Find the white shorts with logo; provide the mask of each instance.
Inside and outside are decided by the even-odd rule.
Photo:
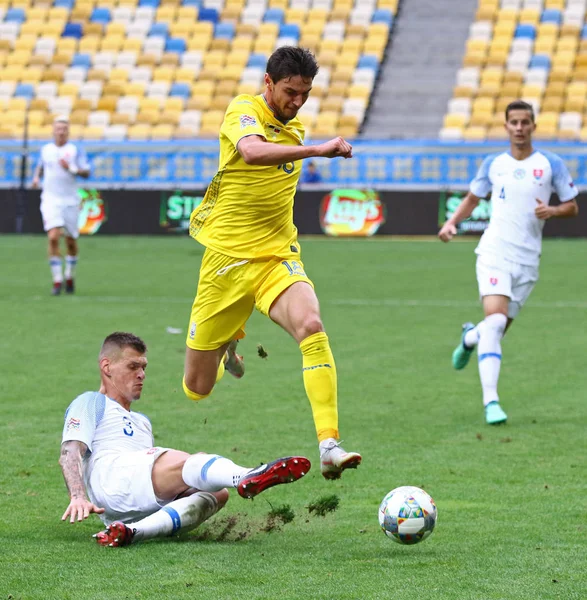
[[[538,267],[534,266],[522,265],[494,255],[483,254],[477,256],[476,271],[480,297],[495,295],[507,296],[510,300],[508,308],[508,318],[515,318],[528,298],[538,280],[539,274]]]
[[[88,482],[88,493],[91,501],[99,507],[105,508],[105,512],[99,516],[106,525],[114,521],[132,522],[143,518],[159,510],[165,504],[159,502],[155,494],[152,483],[152,470],[155,460],[169,449],[155,446],[149,449],[103,457],[94,464]]]
[[[40,207],[43,222],[44,230],[48,231],[54,228],[63,227],[67,235],[75,239],[79,237],[78,219],[80,210],[78,205],[63,205],[57,204],[51,201],[42,201]]]

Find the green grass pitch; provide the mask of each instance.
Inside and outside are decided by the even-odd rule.
[[[248,372],[241,382],[226,377],[208,400],[196,405],[184,398],[181,388],[185,335],[202,249],[188,238],[107,237],[82,239],[76,296],[51,298],[44,236],[0,236],[2,260],[0,363],[0,599],[137,599],[356,600],[384,599],[453,600],[579,600],[587,597],[586,391],[585,332],[587,241],[546,241],[540,281],[528,304],[504,340],[500,395],[510,422],[494,429],[484,425],[476,361],[462,372],[452,371],[450,359],[463,321],[481,319],[474,273],[474,241],[448,244],[418,241],[308,239],[302,243],[305,268],[315,283],[338,368],[340,427],[345,447],[363,453],[363,466],[333,483],[320,477],[315,434],[301,378],[301,359],[295,342],[262,315],[253,314],[241,346]],[[210,523],[179,538],[152,541],[123,549],[100,548],[90,537],[101,528],[97,516],[75,526],[59,521],[68,501],[58,462],[64,409],[77,394],[98,388],[97,354],[102,338],[113,330],[129,330],[143,337],[150,347],[147,383],[137,409],[151,417],[158,444],[185,450],[221,453],[249,466],[294,452],[308,456],[315,464],[308,476],[296,484],[274,488],[250,502],[232,492],[228,507]],[[380,532],[376,512],[383,495],[400,484],[424,487],[438,504],[439,517],[435,533],[421,545],[402,548]],[[329,495],[338,497],[338,508],[321,517],[307,508]],[[258,342],[269,352],[265,361],[256,356]],[[168,327],[183,329],[181,335],[166,332]]]

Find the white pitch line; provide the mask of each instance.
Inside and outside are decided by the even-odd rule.
[[[426,308],[469,308],[481,306],[478,301],[468,300],[403,299],[395,298],[371,299],[341,298],[321,303],[339,306],[364,307]],[[64,302],[78,303],[133,304],[182,304],[189,307],[194,298],[133,296],[73,296]],[[587,309],[587,301],[557,301],[545,302],[530,300],[525,307],[549,310],[563,308],[579,309],[583,310]],[[37,295],[26,298],[14,296],[0,298],[0,303],[49,302],[49,297]]]

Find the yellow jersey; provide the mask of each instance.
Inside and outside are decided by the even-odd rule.
[[[268,143],[287,145],[303,145],[304,131],[302,123],[296,118],[284,123],[278,120],[266,102],[264,96],[239,95],[232,101],[227,109],[220,131],[219,169],[209,186],[202,202],[190,215],[190,235],[206,247],[231,257],[250,259],[275,256],[285,259],[300,255],[297,243],[297,230],[293,223],[293,211],[294,197],[301,170],[301,160],[277,166],[263,166],[247,165],[237,149],[237,145],[242,138],[252,135],[262,136]]]

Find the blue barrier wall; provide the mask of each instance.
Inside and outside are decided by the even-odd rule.
[[[485,156],[491,152],[506,151],[509,143],[448,143],[415,141],[390,143],[358,142],[354,144],[354,158],[349,160],[337,159],[314,159],[321,176],[321,184],[306,184],[309,190],[314,186],[327,187],[345,185],[390,190],[466,189]],[[177,187],[192,189],[206,187],[218,167],[217,141],[199,141],[195,142],[160,142],[138,143],[120,142],[96,143],[86,142],[81,144],[88,154],[93,167],[92,177],[87,185],[101,189],[169,189]],[[581,144],[536,143],[535,147],[556,152],[564,159],[579,189],[587,188],[587,147]],[[19,183],[22,148],[20,142],[0,142],[0,188],[17,187]],[[30,183],[41,143],[35,142],[28,148],[28,185]]]

